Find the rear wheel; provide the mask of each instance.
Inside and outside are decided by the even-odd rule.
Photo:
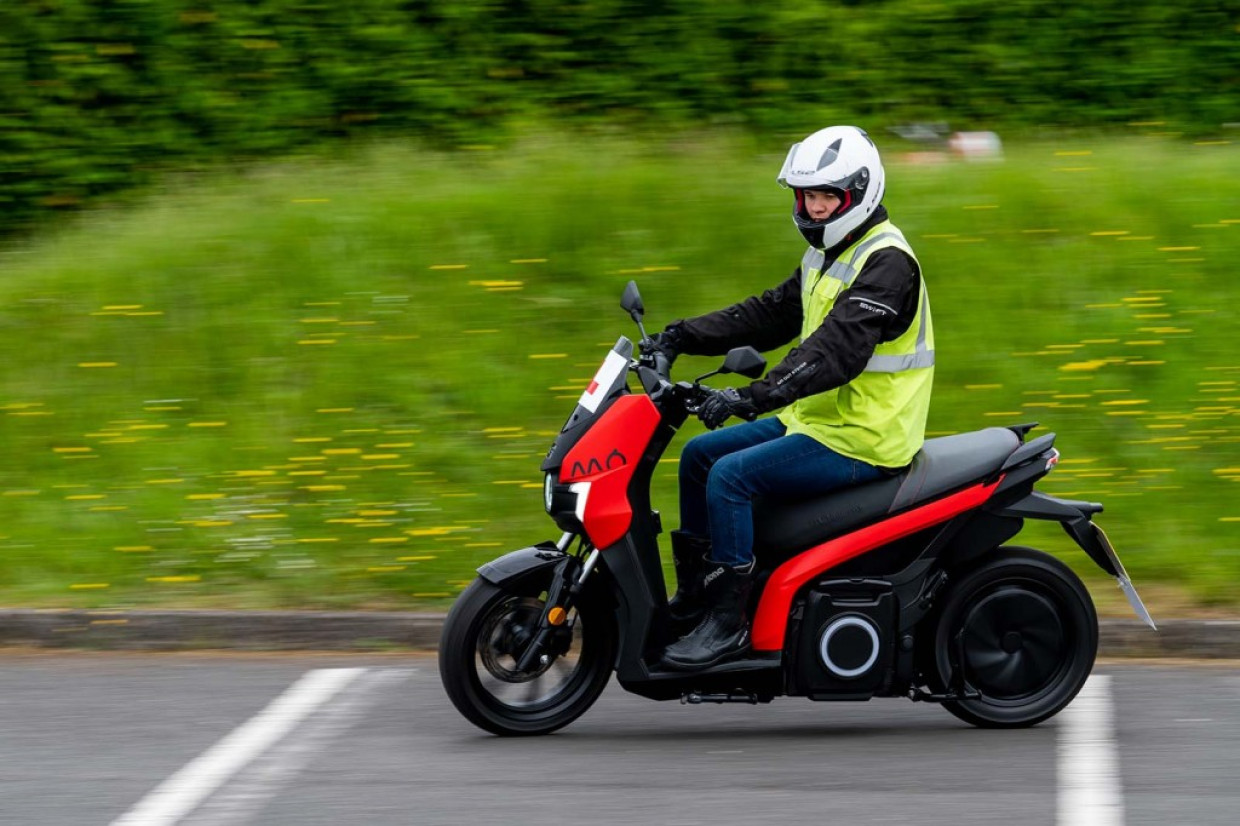
[[[977,692],[980,696],[946,702],[943,707],[956,716],[976,726],[1000,728],[1032,726],[1056,714],[1076,696],[1091,672],[1097,651],[1098,633],[1096,613],[1087,589],[1071,569],[1054,557],[1030,548],[1004,547],[950,588],[935,630],[934,670],[938,689],[964,693]]]
[[[580,607],[573,609],[546,649],[547,658],[527,671],[517,670],[517,661],[534,636],[545,605],[544,599],[546,583],[537,577],[509,590],[478,579],[462,593],[446,618],[439,650],[440,675],[446,691],[456,708],[474,724],[497,735],[533,735],[549,733],[575,720],[594,703],[609,679],[614,658],[615,640],[610,617],[602,606],[584,601]]]

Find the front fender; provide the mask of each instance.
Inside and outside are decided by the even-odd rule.
[[[567,556],[554,542],[547,541],[508,553],[479,567],[476,571],[480,577],[493,585],[502,586],[509,585],[546,569],[553,568]]]

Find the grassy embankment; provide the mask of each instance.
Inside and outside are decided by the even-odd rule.
[[[647,144],[601,139],[578,146],[551,140],[508,150],[435,154],[389,145],[343,161],[298,160],[237,177],[186,184],[124,211],[89,216],[62,232],[7,246],[0,292],[0,445],[0,603],[37,606],[442,607],[487,557],[556,533],[541,511],[538,461],[614,338],[635,332],[617,302],[627,279],[640,282],[653,328],[677,316],[707,311],[776,283],[798,262],[802,245],[787,215],[788,196],[772,183],[783,151],[738,139]],[[1106,502],[1105,524],[1140,586],[1234,608],[1240,573],[1240,359],[1237,354],[1235,261],[1240,259],[1240,154],[1236,148],[1149,139],[1048,142],[1011,148],[1003,164],[905,164],[890,151],[888,205],[920,254],[933,298],[939,347],[933,434],[1033,420],[1058,433],[1063,462],[1044,487],[1048,492]],[[1090,564],[1055,526],[1034,526],[1024,536],[1090,573]],[[655,501],[675,527],[674,455],[656,479]],[[714,360],[685,358],[680,374],[707,371]],[[1113,589],[1090,574],[1109,604]]]

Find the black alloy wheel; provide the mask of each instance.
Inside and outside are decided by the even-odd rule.
[[[515,736],[547,734],[572,722],[595,702],[610,677],[615,655],[614,623],[607,607],[583,598],[548,644],[545,659],[526,671],[519,671],[516,663],[534,636],[545,605],[545,590],[551,576],[533,577],[509,591],[478,578],[459,597],[446,618],[439,648],[440,676],[448,696],[459,711],[474,724],[496,735]]]
[[[1091,598],[1078,577],[1063,562],[1038,550],[1016,547],[1000,547],[951,587],[935,627],[934,675],[936,691],[978,692],[976,696],[945,702],[943,707],[959,718],[979,727],[1006,728],[1032,726],[1055,715],[1075,697],[1092,670],[1098,643],[1097,617]]]

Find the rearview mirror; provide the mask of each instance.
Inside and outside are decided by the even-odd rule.
[[[727,354],[723,365],[719,373],[732,373],[755,379],[761,376],[765,371],[767,364],[766,360],[757,350],[750,346],[732,348]]]
[[[641,296],[635,281],[630,280],[626,286],[622,295],[621,306],[632,318],[635,322],[640,323],[644,314],[644,307]]]

